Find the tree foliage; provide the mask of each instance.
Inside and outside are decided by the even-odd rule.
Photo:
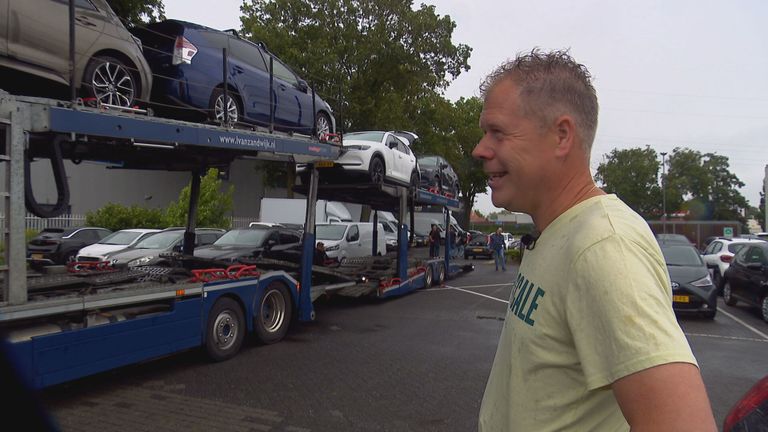
[[[162,0],[107,0],[108,4],[119,17],[131,24],[136,24],[154,22],[165,19],[164,5]]]
[[[640,215],[647,219],[657,218],[661,215],[662,201],[661,191],[658,182],[660,165],[657,159],[656,151],[647,146],[645,148],[615,149],[609,154],[605,156],[605,160],[598,166],[595,178],[606,192],[615,194]]]
[[[165,215],[163,209],[144,208],[135,205],[131,206],[126,206],[114,203],[110,203],[95,211],[86,213],[86,225],[91,226],[103,227],[115,231],[132,228],[156,228],[161,229],[166,227],[165,222]]]
[[[335,109],[338,117],[342,117],[345,129],[355,130],[412,128],[419,110],[423,108],[422,99],[434,97],[435,92],[445,89],[452,79],[469,68],[467,61],[472,50],[466,45],[452,43],[451,36],[456,25],[450,17],[436,15],[434,6],[424,5],[414,11],[411,0],[252,0],[241,5],[244,35],[255,41],[262,41],[283,60],[303,74]]]
[[[221,192],[221,181],[218,177],[218,170],[213,168],[208,170],[207,174],[201,178],[199,199],[197,209],[196,226],[201,227],[219,228],[230,229],[231,221],[228,216],[232,210],[233,202],[234,187],[230,186],[227,191]],[[178,201],[170,204],[166,210],[166,216],[165,221],[168,226],[187,226],[187,221],[191,189],[191,182],[181,191]]]
[[[680,209],[689,211],[691,219],[718,220],[736,220],[744,222],[741,211],[749,207],[746,200],[737,189],[745,185],[735,174],[730,172],[728,157],[711,153],[703,154],[697,151],[685,148],[675,148],[669,159],[669,168],[667,177],[668,199],[672,198],[674,203],[679,203]]]

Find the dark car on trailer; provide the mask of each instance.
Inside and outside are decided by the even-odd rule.
[[[739,301],[759,308],[764,321],[768,322],[768,242],[755,242],[744,247],[736,253],[724,276],[723,299],[728,306],[735,306]]]
[[[422,155],[418,157],[418,163],[421,179],[421,187],[444,195],[448,195],[452,197],[458,197],[460,190],[459,178],[457,173],[444,157],[437,155]]]
[[[712,280],[708,269],[696,248],[689,244],[674,242],[660,242],[659,244],[664,257],[670,278],[673,304],[673,310],[677,313],[694,313],[699,314],[709,319],[714,319],[717,311],[717,290]]]
[[[272,112],[275,129],[309,135],[331,133],[335,131],[335,121],[330,105],[312,91],[309,85],[263,45],[242,39],[235,30],[221,31],[180,20],[166,20],[133,29],[133,33],[141,39],[149,65],[156,76],[152,91],[152,99],[158,111],[166,115],[185,118],[192,117],[207,119],[222,124],[227,112],[227,125],[232,126],[239,122],[266,127],[270,124]],[[228,71],[226,85],[223,72],[224,48],[227,53]],[[274,97],[274,107],[271,111],[270,88]],[[273,66],[273,79],[270,83],[270,59]],[[227,87],[226,102],[224,92]]]
[[[73,259],[81,248],[94,244],[113,232],[107,229],[96,227],[75,227],[73,228],[45,228],[36,236],[30,240],[27,246],[27,259],[32,266],[58,265],[65,264]]]
[[[233,263],[261,258],[279,259],[298,262],[298,255],[300,255],[301,233],[297,230],[281,227],[254,226],[247,228],[230,230],[212,244],[204,247],[197,248],[194,252],[195,257]]]

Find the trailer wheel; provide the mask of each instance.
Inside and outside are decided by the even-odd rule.
[[[206,350],[210,358],[215,361],[223,361],[234,357],[239,351],[243,343],[245,332],[243,311],[238,303],[232,299],[227,297],[221,297],[214,305],[210,313],[206,329],[206,335],[205,342]]]
[[[435,278],[438,285],[442,285],[445,280],[445,268],[444,263],[440,262],[442,263],[437,264],[437,274]]]
[[[427,266],[425,273],[425,288],[431,288],[433,281],[433,273],[432,266]]]
[[[286,334],[291,321],[292,313],[291,297],[285,285],[279,282],[274,282],[268,285],[260,302],[257,311],[258,314],[255,320],[255,332],[259,341],[264,344],[271,344],[280,341]]]

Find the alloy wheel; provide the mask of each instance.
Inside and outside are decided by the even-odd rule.
[[[130,107],[135,95],[135,84],[131,75],[125,67],[117,63],[106,61],[96,67],[91,77],[91,85],[95,96],[100,103],[120,106],[125,107]]]

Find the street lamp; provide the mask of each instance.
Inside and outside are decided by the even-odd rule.
[[[662,215],[663,231],[666,235],[666,220],[667,216],[666,211],[666,169],[665,158],[668,152],[660,152],[662,159],[662,193],[663,213]]]

